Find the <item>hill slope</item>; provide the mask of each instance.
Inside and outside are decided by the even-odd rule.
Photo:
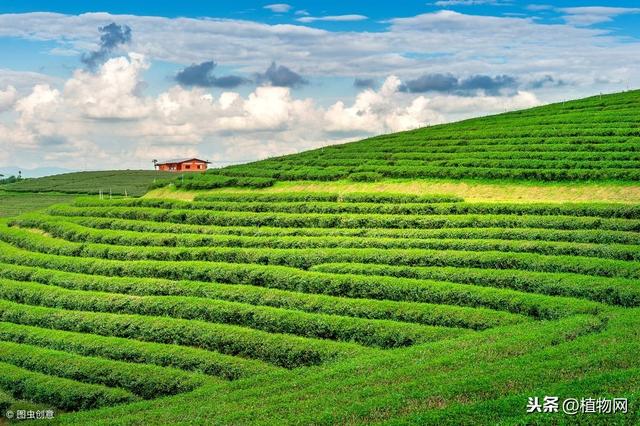
[[[224,176],[274,178],[278,180],[333,180],[349,178],[356,180],[374,180],[380,178],[456,178],[534,180],[554,181],[603,180],[640,181],[640,91],[631,91],[538,107],[530,109],[374,137],[366,140],[210,171]]]
[[[81,194],[97,194],[101,191],[106,194],[122,195],[127,194],[133,196],[139,196],[144,194],[155,179],[176,176],[172,173],[146,170],[116,170],[114,171],[96,171],[67,173],[39,178],[25,179],[15,183],[0,186],[2,190],[18,192],[55,192]]]

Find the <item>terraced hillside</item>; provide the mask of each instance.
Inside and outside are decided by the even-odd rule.
[[[261,185],[267,184],[270,180],[325,180],[350,179],[356,181],[369,181],[385,178],[431,178],[502,179],[548,181],[620,180],[636,182],[640,180],[640,91],[632,91],[543,106],[536,108],[374,137],[363,141],[328,147],[302,153],[209,171],[230,178],[262,178]],[[199,178],[201,188],[210,180],[212,186],[222,186],[223,178]]]
[[[103,409],[59,416],[62,423],[178,423],[407,423],[504,424],[548,421],[562,414],[527,414],[525,408],[529,396],[592,397],[628,397],[630,412],[602,417],[631,424],[640,420],[638,405],[640,334],[640,205],[623,204],[543,204],[471,203],[454,196],[355,193],[349,194],[313,193],[284,194],[219,192],[188,201],[146,199],[100,200],[88,197],[0,223],[0,405],[14,407],[26,401],[64,411]]]

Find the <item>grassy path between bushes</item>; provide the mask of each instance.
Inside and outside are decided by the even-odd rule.
[[[640,185],[611,182],[612,183],[544,183],[508,182],[434,179],[416,180],[396,180],[373,182],[331,181],[333,182],[306,181],[277,182],[273,187],[258,190],[259,193],[288,192],[335,192],[339,193],[368,192],[422,194],[449,194],[461,197],[467,201],[524,202],[591,202],[596,201],[609,202],[640,203]],[[148,198],[169,198],[185,200],[193,200],[196,196],[210,193],[235,191],[240,192],[257,191],[237,188],[227,188],[205,191],[179,191],[169,187],[152,190],[144,196]]]

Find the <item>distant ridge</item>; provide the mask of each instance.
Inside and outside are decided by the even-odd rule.
[[[67,173],[31,179],[26,179],[13,183],[0,186],[0,190],[16,192],[52,192],[74,194],[97,194],[101,192],[105,194],[138,196],[143,195],[156,180],[175,176],[175,174],[168,172],[144,170],[115,170],[113,171],[92,171]]]
[[[59,167],[50,167],[24,168],[13,166],[5,166],[0,168],[0,174],[7,176],[17,176],[20,171],[22,176],[26,178],[35,178],[54,175],[64,173],[68,173],[73,172],[73,170]]]

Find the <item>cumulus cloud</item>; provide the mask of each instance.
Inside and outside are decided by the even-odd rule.
[[[325,113],[324,118],[327,124],[327,130],[334,132],[364,132],[381,133],[387,131],[399,131],[426,125],[428,121],[435,122],[440,122],[445,119],[437,113],[428,109],[426,98],[422,96],[414,99],[403,98],[398,96],[401,82],[397,77],[392,76],[386,79],[379,91],[368,89],[358,95],[352,106],[347,106],[340,101],[331,106]]]
[[[291,87],[293,88],[308,84],[308,81],[299,74],[287,67],[282,65],[277,65],[274,60],[265,72],[256,74],[256,79],[259,84],[263,84],[281,87]]]
[[[102,65],[96,73],[92,73],[82,70],[77,70],[71,79],[65,84],[64,91],[65,97],[70,104],[88,118],[114,120],[130,120],[145,116],[148,112],[149,106],[146,100],[140,95],[141,83],[139,75],[150,66],[142,54],[131,53],[126,57],[119,57],[110,59]]]
[[[15,101],[13,111],[19,116],[12,124],[0,129],[0,142],[5,142],[8,149],[35,148],[40,143],[58,135],[61,129],[56,119],[56,113],[61,101],[60,91],[45,84],[35,85],[31,93]]]
[[[266,5],[262,8],[270,10],[275,13],[285,13],[292,9],[292,6],[288,4],[280,3],[276,3],[278,4],[272,4]]]
[[[517,84],[515,77],[505,75],[493,76],[483,75],[473,75],[466,78],[459,78],[450,73],[444,74],[435,73],[437,74],[426,74],[415,79],[406,81],[400,88],[401,91],[414,93],[435,92],[454,93],[462,95],[471,95],[481,91],[487,94],[494,95],[498,94],[505,89],[514,89]]]
[[[251,81],[240,76],[230,75],[217,77],[212,73],[217,64],[212,61],[206,61],[199,64],[193,64],[176,73],[175,80],[181,85],[189,87],[191,86],[206,87],[233,88],[250,82]]]
[[[628,14],[636,14],[640,13],[640,8],[607,7],[595,6],[589,6],[585,7],[580,7],[562,8],[558,10],[565,13],[564,19],[567,23],[578,26],[588,26],[600,23],[612,21],[617,16]]]
[[[323,16],[316,17],[310,16],[305,16],[297,19],[297,21],[304,23],[312,23],[317,21],[334,22],[349,22],[367,20],[368,18],[367,16],[356,14],[349,14],[345,15]]]
[[[364,88],[352,102],[338,101],[327,107],[320,106],[311,99],[299,99],[294,97],[290,88],[276,85],[259,86],[246,96],[228,90],[215,97],[203,87],[176,85],[154,96],[144,95],[143,72],[149,65],[143,55],[131,53],[127,56],[108,59],[96,72],[77,70],[60,91],[48,85],[36,85],[29,94],[13,100],[12,110],[18,117],[12,122],[0,122],[0,145],[15,158],[34,158],[76,168],[82,163],[94,168],[123,167],[149,167],[151,159],[186,155],[203,156],[220,162],[246,161],[318,147],[379,133],[403,130],[475,115],[479,112],[495,112],[534,105],[539,102],[531,93],[522,92],[509,96],[417,95],[400,90],[404,83],[395,76],[388,77],[379,89]]]
[[[17,91],[15,87],[10,85],[3,90],[0,89],[0,112],[8,109],[13,106],[14,102],[16,101],[17,95]]]
[[[482,95],[474,97],[451,95],[429,97],[422,95],[415,97],[401,90],[405,85],[397,76],[389,76],[378,91],[368,89],[360,93],[352,105],[347,107],[343,102],[338,102],[327,109],[324,116],[327,130],[335,132],[351,132],[355,131],[377,133],[395,132],[448,121],[467,117],[475,111],[481,110],[487,113],[529,107],[539,104],[538,98],[528,92],[518,92],[510,96],[492,96]]]
[[[32,119],[35,118],[46,119],[54,113],[55,106],[60,100],[60,92],[47,85],[36,85],[33,89],[32,93],[27,96],[22,98],[16,102],[15,110],[22,115],[22,118]]]
[[[119,25],[113,22],[108,25],[99,27],[100,37],[99,49],[82,55],[81,60],[89,69],[94,69],[105,61],[109,56],[118,46],[129,43],[131,40],[131,28],[126,25]]]

